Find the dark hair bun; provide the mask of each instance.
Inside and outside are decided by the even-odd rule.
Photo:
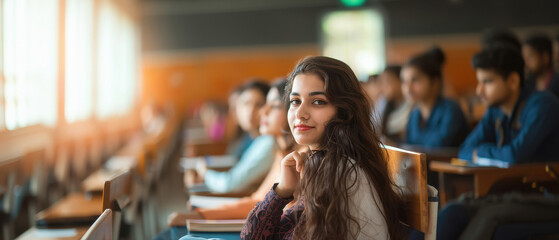
[[[424,53],[425,56],[429,58],[436,64],[442,67],[443,64],[445,63],[446,57],[443,51],[437,46],[434,46]]]
[[[442,67],[446,59],[444,53],[438,46],[434,46],[425,52],[415,56],[410,59],[404,66],[412,66],[417,68],[429,76],[429,78],[442,80]]]

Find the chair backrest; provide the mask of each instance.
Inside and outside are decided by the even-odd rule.
[[[21,157],[15,157],[10,159],[0,161],[0,195],[4,200],[0,210],[8,212],[12,209],[12,205],[14,200],[14,191],[16,186],[19,181],[20,176],[19,176],[22,171],[22,161]]]
[[[407,219],[406,224],[424,233],[428,232],[429,226],[429,195],[427,181],[427,176],[426,155],[423,153],[417,153],[389,146],[384,146],[386,150],[388,160],[389,170],[395,184],[399,187],[405,203],[405,211]]]
[[[133,176],[131,172],[135,171],[135,168],[119,172],[113,175],[110,179],[106,180],[103,188],[102,207],[104,211],[108,209],[113,210],[112,224],[113,228],[112,235],[112,239],[118,239],[119,235],[122,217],[122,210],[131,204],[133,196],[132,197]]]
[[[46,149],[44,148],[41,148],[29,151],[24,154],[23,159],[23,166],[25,177],[30,179],[30,187],[31,195],[37,199],[39,204],[38,209],[42,209],[48,204],[47,200],[48,180],[49,173],[52,171],[52,167],[47,160]]]
[[[113,239],[113,213],[111,209],[106,209],[98,218],[87,231],[81,239],[82,240],[109,240]]]
[[[22,168],[21,157],[16,157],[9,159],[0,161],[0,199],[2,204],[0,206],[0,228],[2,229],[2,233],[0,236],[4,239],[12,239],[15,237],[14,218],[18,213],[13,209],[16,204],[15,189],[18,184]]]
[[[132,188],[132,177],[130,169],[114,174],[110,179],[106,180],[104,185],[103,192],[103,202],[102,206],[103,210],[107,209],[111,209],[114,211],[120,211],[129,204],[131,200]]]

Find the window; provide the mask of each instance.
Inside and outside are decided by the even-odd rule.
[[[90,120],[96,118],[101,119],[130,113],[138,96],[138,63],[139,49],[136,20],[134,13],[134,1],[100,0],[0,0],[0,130],[11,130],[37,124],[42,124],[53,127],[59,122],[71,123]],[[58,56],[63,52],[64,56]]]
[[[93,32],[94,28],[93,23],[93,0],[66,0],[66,18],[65,22],[66,26],[65,33],[66,53],[65,62],[65,102],[64,115],[67,122],[69,123],[90,118],[93,111]]]
[[[96,114],[101,119],[111,116],[117,115],[121,115],[132,110],[136,96],[137,91],[136,84],[138,82],[137,71],[137,57],[136,30],[131,18],[121,12],[118,12],[114,5],[107,1],[103,1],[100,6],[98,43],[97,96],[96,95],[97,103]]]
[[[10,130],[35,124],[42,124],[53,126],[57,120],[57,94],[58,60],[58,0],[4,0],[2,12],[3,49],[2,68],[5,80],[3,88],[5,105],[5,127]]]
[[[369,75],[380,72],[385,68],[385,54],[384,27],[383,18],[379,11],[369,9],[364,10],[337,11],[326,14],[322,21],[322,45],[323,55],[335,58],[345,62],[353,69],[359,79],[366,80]]]

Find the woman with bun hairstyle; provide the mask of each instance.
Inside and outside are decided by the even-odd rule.
[[[291,152],[282,159],[279,182],[273,185],[263,201],[259,202],[249,215],[241,234],[241,239],[387,239],[396,240],[404,238],[401,226],[403,202],[389,176],[386,155],[374,130],[370,117],[371,110],[368,99],[356,76],[347,64],[332,58],[318,56],[302,59],[290,75],[286,90],[289,100],[288,122],[295,141],[306,148],[307,152]],[[294,206],[284,210],[287,204],[296,199]]]
[[[468,131],[468,126],[464,115],[461,109],[457,103],[442,96],[443,80],[442,68],[445,61],[445,55],[439,47],[434,47],[423,53],[413,57],[404,65],[401,73],[402,85],[402,90],[407,100],[413,103],[415,107],[412,111],[407,126],[406,137],[405,144],[422,146],[426,148],[449,147],[458,147],[467,135]]]

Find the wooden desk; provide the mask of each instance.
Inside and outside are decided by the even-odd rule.
[[[229,143],[223,141],[219,142],[214,142],[207,140],[201,140],[197,141],[187,141],[184,147],[184,157],[192,157],[208,155],[222,155],[226,153],[227,145]]]
[[[473,177],[473,190],[475,198],[485,196],[497,181],[509,178],[540,179],[545,178],[550,178],[546,170],[548,166],[554,169],[559,169],[559,163],[538,163],[520,164],[512,166],[508,168],[465,166],[454,165],[446,162],[432,161],[430,165],[431,170],[439,173],[439,190],[441,201],[441,205],[444,205],[449,199],[447,195],[449,189],[453,187],[453,183],[448,181],[450,175],[467,176]]]
[[[56,236],[44,237],[46,233],[44,233],[45,229],[38,229],[35,227],[30,228],[17,238],[15,239],[18,240],[34,240],[38,239],[45,240],[76,240],[81,239],[81,237],[85,234],[89,227],[85,226],[86,227],[79,227],[75,228],[76,232],[76,236],[66,237],[60,237]],[[54,230],[52,229],[48,229],[48,230],[45,231]]]
[[[115,173],[114,171],[110,171],[106,169],[99,169],[87,177],[82,183],[82,188],[85,192],[92,193],[102,193],[104,184],[104,182],[108,179]]]
[[[399,147],[410,151],[425,153],[427,158],[427,161],[437,161],[450,162],[451,159],[456,157],[458,156],[459,148],[455,147],[445,147],[427,148],[422,146],[416,145],[403,144]]]
[[[70,226],[88,226],[92,224],[102,212],[102,195],[93,195],[89,198],[82,193],[71,193],[60,201],[48,208],[40,212],[36,216],[36,226],[39,228],[63,227]]]
[[[85,192],[100,193],[103,191],[104,184],[106,180],[107,180],[115,174],[124,170],[132,168],[138,164],[138,156],[142,150],[142,145],[140,141],[134,140],[120,151],[112,157],[105,163],[103,168],[99,169],[91,174],[82,182],[82,188]]]

